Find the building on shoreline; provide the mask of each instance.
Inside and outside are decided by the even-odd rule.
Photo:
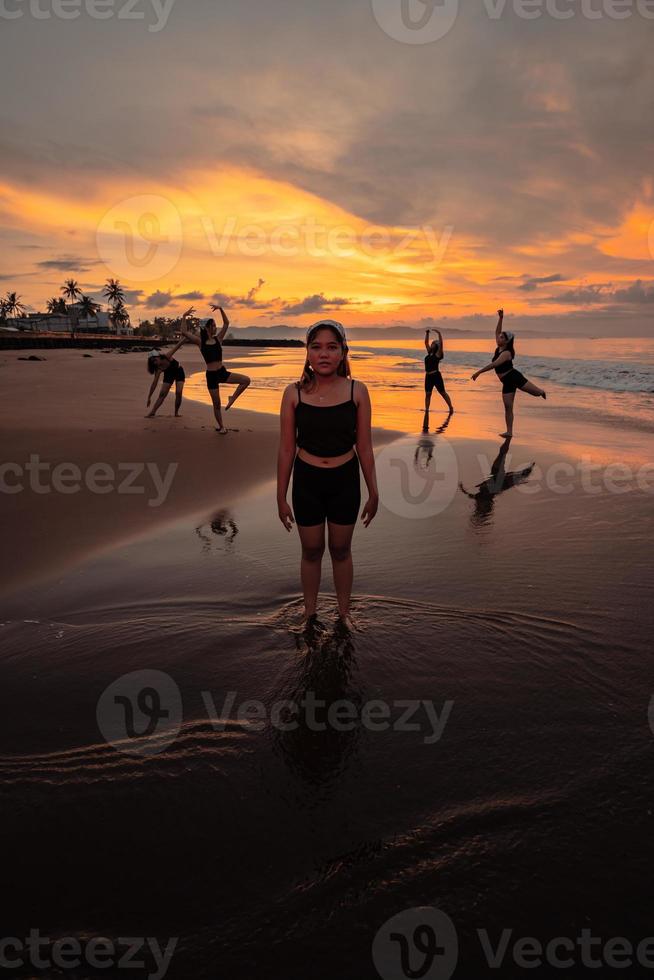
[[[19,331],[64,333],[69,334],[73,332],[79,333],[113,334],[119,336],[134,336],[134,328],[128,324],[114,324],[109,312],[99,310],[92,317],[80,315],[81,303],[70,304],[67,314],[55,313],[32,313],[9,320],[8,325],[16,327]]]

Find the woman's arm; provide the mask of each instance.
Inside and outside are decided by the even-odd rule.
[[[171,349],[168,353],[164,355],[167,359],[171,360],[176,352],[186,343],[186,339],[184,336],[176,345],[175,347]]]
[[[429,352],[429,348],[430,344],[429,339],[430,331],[426,330],[424,342],[427,352]]]
[[[363,509],[361,517],[365,526],[369,525],[375,516],[378,508],[379,498],[376,475],[374,454],[372,444],[371,421],[371,404],[368,390],[365,384],[361,382],[355,382],[359,395],[359,400],[357,416],[357,435],[356,450],[369,494],[369,498]]]
[[[189,308],[181,317],[180,332],[185,339],[199,347],[201,343],[200,338],[194,333],[191,330],[186,324],[186,319],[194,314],[195,312],[194,308]]]
[[[438,340],[439,348],[437,354],[442,358],[444,355],[444,348],[442,336],[440,330],[436,329],[435,331],[438,336]]]
[[[482,374],[495,369],[495,368],[511,359],[510,353],[507,351],[503,351],[498,357],[498,358],[481,369],[472,375],[472,380],[475,380]]]
[[[495,329],[495,333],[496,339],[498,338],[503,329],[503,324],[504,310],[502,309],[497,310],[498,316],[498,322]]]
[[[230,322],[222,307],[216,305],[212,305],[211,308],[214,311],[220,311],[223,323],[223,326],[220,331],[218,335],[218,339],[221,343],[225,336],[230,324]]]
[[[296,398],[294,394],[295,385],[291,384],[285,390],[282,400],[280,412],[280,439],[278,453],[277,478],[277,498],[279,518],[290,533],[294,520],[292,510],[287,501],[287,496],[291,473],[296,452],[296,434],[295,411]]]

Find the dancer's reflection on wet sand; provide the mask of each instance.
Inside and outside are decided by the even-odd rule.
[[[217,536],[223,539],[228,545],[232,544],[239,530],[235,522],[229,515],[227,511],[219,511],[206,523],[195,528],[196,533],[202,542],[202,549],[203,553],[210,552],[215,542],[211,535]]]
[[[414,463],[417,468],[428,469],[434,455],[435,443],[429,432],[429,414],[427,411],[424,417],[422,433],[424,438],[420,438],[417,444],[414,459]],[[450,423],[452,416],[448,415],[443,423],[435,429],[433,435],[437,435],[441,434],[446,430]]]
[[[462,492],[475,502],[475,508],[471,515],[471,524],[477,528],[485,526],[491,523],[495,496],[520,484],[526,482],[534,467],[534,462],[519,471],[507,472],[505,468],[505,460],[512,438],[508,438],[503,441],[498,454],[491,467],[491,474],[488,478],[477,485],[476,493],[468,492],[460,482],[459,486]]]

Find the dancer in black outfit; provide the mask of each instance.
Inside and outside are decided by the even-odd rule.
[[[180,417],[179,412],[182,402],[185,375],[184,368],[173,356],[185,342],[183,338],[178,344],[167,353],[163,353],[157,350],[152,351],[148,356],[148,372],[155,375],[148,395],[147,406],[149,408],[160,377],[163,374],[163,381],[159,397],[151,411],[145,418],[154,417],[166,398],[173,383],[176,388],[175,406],[174,417]]]
[[[429,411],[433,388],[435,388],[448,406],[450,413],[455,412],[449,395],[446,391],[443,379],[440,370],[440,362],[444,356],[444,348],[442,334],[438,329],[434,331],[438,336],[438,340],[430,341],[430,330],[426,330],[424,341],[427,354],[424,359],[425,365],[425,412]]]
[[[515,355],[514,342],[515,338],[513,332],[503,330],[503,322],[504,312],[502,308],[498,312],[499,319],[496,328],[496,349],[494,353],[492,362],[472,375],[472,380],[476,381],[481,374],[494,370],[502,383],[502,392],[507,430],[500,434],[503,438],[510,438],[513,434],[513,423],[514,417],[513,406],[516,390],[521,390],[534,396],[546,399],[546,392],[531,382],[513,366],[513,359]]]
[[[366,528],[376,514],[379,501],[372,444],[370,399],[366,384],[351,379],[345,331],[341,324],[331,320],[321,320],[307,330],[307,355],[301,380],[285,388],[281,406],[277,493],[279,517],[288,531],[297,523],[302,546],[301,574],[306,621],[315,619],[325,541],[326,522],[339,613],[342,623],[349,624],[353,573],[351,542],[361,503],[360,468],[370,494],[361,516]],[[286,501],[291,472],[293,476],[292,509]]]
[[[199,347],[206,364],[206,379],[207,387],[213,403],[214,413],[218,426],[217,431],[222,435],[229,433],[222,420],[220,393],[220,384],[236,384],[238,387],[228,400],[225,410],[229,410],[234,403],[251,383],[251,379],[245,375],[228,371],[222,361],[222,343],[229,327],[229,320],[221,306],[212,305],[210,309],[220,311],[222,317],[223,325],[219,333],[214,318],[209,318],[201,328],[199,336],[186,325],[186,320],[196,313],[192,307],[182,315],[181,332],[185,339]]]

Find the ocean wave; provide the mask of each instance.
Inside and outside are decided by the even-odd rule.
[[[636,361],[625,362],[600,360],[561,358],[538,356],[518,355],[514,365],[525,374],[541,380],[548,380],[565,386],[584,387],[620,392],[654,393],[654,365]],[[443,362],[444,372],[449,365],[474,371],[488,363],[492,355],[492,351],[448,351]],[[422,355],[410,350],[397,348],[383,353],[401,358],[394,366],[401,370],[422,373],[424,367]]]

